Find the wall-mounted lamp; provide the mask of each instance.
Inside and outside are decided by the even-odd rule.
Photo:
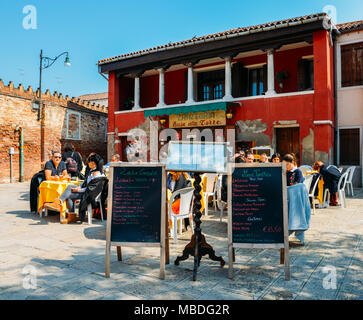
[[[229,120],[231,120],[233,117],[233,113],[230,111],[229,110],[226,114],[226,118]]]
[[[164,125],[166,123],[166,119],[163,118],[159,120],[161,125]]]

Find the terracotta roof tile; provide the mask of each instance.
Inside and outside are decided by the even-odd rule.
[[[302,22],[303,23],[309,20],[316,19],[322,19],[328,14],[324,13],[318,13],[304,16],[271,22],[253,26],[237,28],[217,33],[207,35],[199,37],[194,37],[190,39],[182,41],[171,43],[164,45],[159,46],[148,49],[141,50],[136,52],[123,54],[118,56],[113,57],[104,59],[98,61],[98,64],[103,64],[116,61],[127,58],[150,53],[163,49],[171,49],[174,47],[181,46],[192,45],[197,42],[209,39],[219,40],[227,36],[233,35],[246,32],[247,33],[250,31],[267,31],[270,27],[289,26],[289,24]]]
[[[78,98],[85,101],[91,100],[95,100],[106,99],[108,98],[108,93],[106,92],[104,93],[91,94],[81,95],[76,98]]]
[[[349,22],[345,23],[337,24],[337,27],[340,32],[348,32],[352,31],[361,30],[363,29],[363,20],[359,20],[357,21]]]

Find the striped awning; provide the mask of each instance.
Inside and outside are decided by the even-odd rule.
[[[239,103],[227,102],[216,102],[212,103],[208,103],[198,104],[183,106],[178,107],[154,108],[150,110],[144,109],[144,116],[145,118],[149,116],[153,117],[156,116],[161,116],[175,114],[184,114],[192,112],[198,112],[213,111],[220,110],[227,111],[227,108],[230,107],[239,106]]]

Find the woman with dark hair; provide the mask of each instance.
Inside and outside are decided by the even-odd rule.
[[[302,171],[298,168],[297,168],[295,164],[295,160],[294,156],[290,154],[286,154],[282,159],[282,161],[286,163],[286,167],[287,171],[286,175],[287,179],[287,186],[290,186],[299,183],[303,183],[305,179],[303,176]]]
[[[78,177],[82,179],[84,179],[84,177],[79,173],[82,171],[83,165],[82,159],[80,155],[75,149],[72,143],[70,142],[66,142],[65,144],[64,151],[62,155],[62,160],[66,163],[67,171],[72,177]]]
[[[53,208],[60,211],[63,201],[67,201],[67,205],[69,212],[68,218],[65,223],[71,222],[75,222],[76,218],[74,212],[74,204],[73,200],[82,199],[85,193],[88,186],[93,179],[101,177],[105,177],[103,174],[103,159],[97,154],[92,154],[88,159],[88,163],[90,170],[88,175],[81,186],[73,185],[69,185],[66,189],[62,194],[59,199],[55,199],[53,203],[46,204],[48,207]]]
[[[271,162],[276,163],[282,162],[281,161],[281,157],[279,153],[274,153],[271,157]]]

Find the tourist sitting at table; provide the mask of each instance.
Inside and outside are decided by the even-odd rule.
[[[276,163],[280,163],[281,161],[281,157],[279,153],[274,153],[271,157],[271,162]]]
[[[305,179],[301,171],[294,163],[295,162],[294,157],[290,154],[286,154],[282,159],[282,161],[286,164],[287,174],[286,173],[287,181],[287,186],[290,186],[299,183],[303,183]]]
[[[266,153],[262,153],[260,156],[260,158],[259,162],[262,163],[269,163],[269,161]]]
[[[74,201],[72,200],[82,199],[86,191],[88,186],[93,179],[101,177],[105,177],[102,172],[103,168],[103,161],[101,157],[97,154],[92,154],[88,159],[88,166],[90,167],[90,171],[88,175],[81,186],[73,185],[69,185],[66,189],[62,194],[59,199],[55,199],[53,203],[49,203],[47,206],[56,210],[60,211],[63,201],[67,201],[67,205],[70,217],[75,218],[74,210]],[[84,217],[80,217],[80,221],[82,222]]]
[[[44,169],[45,177],[46,180],[52,180],[56,181],[60,180],[61,177],[67,178],[68,176],[66,168],[66,165],[64,161],[62,161],[62,156],[60,150],[59,150],[55,148],[51,151],[52,155],[52,159],[46,162]]]
[[[246,155],[246,161],[244,162],[249,163],[253,163],[254,161],[254,156],[251,152],[247,152]]]
[[[313,169],[317,171],[322,175],[324,182],[324,191],[327,187],[328,188],[330,195],[330,206],[337,206],[337,199],[338,183],[341,176],[341,174],[337,167],[333,165],[326,165],[322,162],[317,160],[314,164]]]

